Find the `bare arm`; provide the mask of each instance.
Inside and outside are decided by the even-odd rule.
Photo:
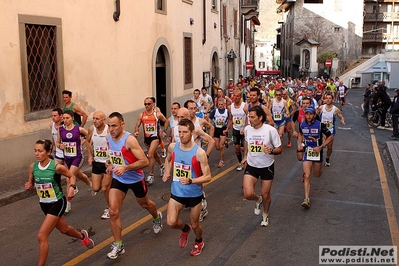
[[[135,133],[133,134],[137,137],[139,134],[139,128],[142,122],[142,113],[140,113],[140,115],[138,117],[135,128]]]
[[[336,108],[336,114],[340,119],[342,125],[344,126],[345,124],[345,119],[342,113],[339,108]]]
[[[210,136],[214,136],[214,126],[209,122],[204,119],[201,118],[197,118],[201,121],[200,122],[201,127],[205,127],[209,129],[209,134]]]
[[[263,104],[262,107],[262,109],[265,111],[267,120],[269,125],[274,126],[274,121],[272,117],[270,109],[266,108]]]
[[[75,185],[76,183],[76,178],[64,165],[58,164],[56,166],[56,171],[57,173],[66,177],[69,179],[69,183]],[[68,192],[66,192],[68,200],[71,200],[74,196],[74,188],[71,186],[70,186],[65,190]]]
[[[81,125],[83,128],[86,123],[88,118],[88,114],[79,106],[76,104],[74,104],[73,109],[73,111],[81,116],[82,116],[82,121]]]
[[[33,188],[34,183],[33,174],[33,164],[34,166],[33,162],[29,167],[28,176],[28,180],[25,184],[24,186],[25,190],[29,190]]]
[[[86,141],[86,146],[88,153],[88,164],[91,165],[92,165],[93,159],[92,140],[92,138],[94,130],[94,125],[91,125],[88,130],[88,133]]]
[[[215,141],[211,136],[204,132],[201,128],[195,127],[195,134],[203,140],[207,141],[208,143],[206,153],[207,156],[211,156],[210,155],[212,151],[215,146]]]
[[[172,158],[172,154],[174,149],[175,143],[171,143],[168,147],[168,151],[167,156],[164,163],[164,174],[162,178],[162,179],[164,182],[168,181],[171,177],[171,170],[172,166],[171,164]]]

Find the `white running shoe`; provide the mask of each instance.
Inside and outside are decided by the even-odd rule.
[[[103,219],[109,219],[110,217],[109,210],[108,206],[105,210],[104,208],[104,212],[102,216],[100,217]]]
[[[240,163],[236,169],[238,171],[242,171],[243,169],[243,165]]]
[[[163,177],[164,173],[164,165],[163,163],[160,167],[160,176]]]
[[[74,195],[76,195],[79,191],[78,187],[76,185],[76,188],[74,190]]]
[[[108,253],[107,256],[110,259],[116,259],[119,255],[123,255],[125,252],[123,243],[121,247],[119,247],[118,243],[114,242],[111,245],[111,252]]]
[[[201,209],[199,220],[201,222],[202,222],[204,218],[208,215],[208,211],[205,207],[205,209]]]
[[[145,180],[149,185],[153,184],[154,180],[154,175],[151,174],[149,175],[145,178]]]
[[[67,202],[67,207],[66,205],[65,213],[68,213],[71,209],[71,202]]]
[[[255,215],[259,215],[261,211],[262,198],[263,197],[259,196],[259,200],[257,202],[256,200],[254,211]]]
[[[161,158],[166,158],[167,155],[166,150],[167,149],[163,149],[162,152],[161,156],[163,157]]]
[[[163,224],[162,213],[160,212],[158,212],[158,219],[159,217],[158,221],[153,220],[153,230],[155,234],[159,234],[162,230],[163,228]]]
[[[261,226],[263,227],[267,227],[269,224],[269,218],[267,214],[265,213],[263,213],[262,217]]]

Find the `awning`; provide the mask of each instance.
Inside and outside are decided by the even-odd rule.
[[[280,70],[257,70],[256,73],[257,76],[265,75],[270,76],[280,76]]]

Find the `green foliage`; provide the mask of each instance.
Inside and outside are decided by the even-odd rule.
[[[298,64],[299,66],[300,62],[300,56],[298,53],[296,56],[295,54],[294,60],[295,64]]]
[[[319,63],[323,63],[327,60],[329,59],[332,60],[332,59],[337,57],[338,56],[334,53],[330,52],[325,52],[321,54],[320,54],[317,59],[318,64]]]

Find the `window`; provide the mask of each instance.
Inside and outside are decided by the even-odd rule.
[[[25,113],[25,119],[29,121],[39,119],[50,115],[49,110],[59,106],[59,95],[64,86],[63,81],[62,56],[61,23],[61,19],[19,15],[19,28],[21,47],[21,54],[22,76]]]
[[[227,6],[225,5],[223,5],[222,22],[223,20],[223,30],[222,35],[225,37],[227,37]]]
[[[260,54],[260,58],[263,58],[264,57],[264,53],[262,51]]]
[[[217,11],[217,0],[211,0],[211,3],[212,11]]]
[[[234,14],[234,38],[238,38],[238,12],[235,8],[233,12]]]
[[[155,8],[156,6],[155,12],[158,13],[162,14],[166,14],[166,4],[167,0],[155,0]]]
[[[184,83],[185,89],[192,88],[193,78],[193,71],[192,66],[193,68],[192,57],[192,41],[191,34],[185,34],[184,37],[184,53],[183,57],[184,63]]]
[[[259,69],[264,69],[265,67],[265,62],[259,62]]]
[[[336,26],[334,28],[334,32],[336,33],[340,32],[340,28],[342,27]]]

